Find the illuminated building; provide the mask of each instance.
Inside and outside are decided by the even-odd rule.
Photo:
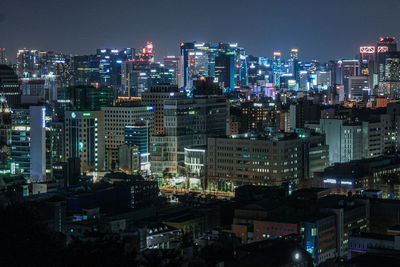
[[[397,50],[397,42],[395,37],[380,37],[377,43],[378,51],[378,53],[385,51],[386,52],[396,52]]]
[[[339,60],[337,63],[337,73],[336,82],[341,85],[344,85],[344,89],[347,97],[349,93],[349,85],[348,83],[349,77],[354,76],[358,76],[359,74],[360,68],[360,64],[358,60],[350,60],[342,59],[344,60]]]
[[[124,91],[124,95],[129,97],[134,96],[140,96],[150,88],[149,84],[151,71],[152,66],[157,66],[150,63],[150,59],[146,58],[137,58],[123,62],[122,68],[121,77],[122,90]],[[157,71],[155,71],[156,76],[157,75]]]
[[[189,53],[194,52],[194,44],[193,42],[191,43],[181,43],[180,47],[181,55],[183,59],[183,68],[184,86],[185,88],[188,87],[189,83]]]
[[[228,54],[233,56],[233,62],[231,70],[233,77],[233,82],[231,82],[231,88],[235,88],[235,83],[239,85],[247,85],[247,56],[244,49],[239,47],[236,43],[200,43],[192,42],[190,43],[181,43],[181,55],[183,59],[184,87],[187,88],[191,88],[193,81],[201,77],[216,77],[219,75],[216,66],[217,57],[220,57],[218,66],[225,65],[222,61],[227,61],[223,59],[224,55]]]
[[[23,96],[34,96],[39,98],[48,103],[54,103],[62,97],[58,97],[60,92],[62,96],[62,90],[63,90],[61,82],[60,77],[52,74],[46,75],[48,74],[44,74],[39,78],[20,78],[21,91]]]
[[[317,85],[319,90],[328,90],[328,88],[332,85],[331,80],[331,78],[332,76],[330,71],[318,71],[316,72],[317,76]]]
[[[248,84],[248,71],[247,56],[245,51],[243,48],[239,48],[238,49],[237,44],[230,44],[230,47],[237,47],[235,50],[235,86],[238,87],[247,86]]]
[[[271,186],[280,185],[284,182],[290,183],[296,186],[303,177],[303,147],[297,134],[289,135],[282,134],[271,137],[260,134],[241,134],[228,137],[221,137],[209,138],[208,145],[208,183],[211,188],[226,191],[233,191],[235,186],[250,184],[255,185],[266,185]]]
[[[152,137],[150,142],[151,146],[150,152],[151,154],[151,167],[152,173],[162,174],[166,171],[173,174],[178,173],[178,165],[180,162],[183,167],[184,157],[184,148],[193,145],[196,136],[200,136],[198,132],[195,131],[196,117],[196,110],[192,99],[188,98],[174,98],[166,99],[163,105],[164,137]],[[160,150],[165,150],[165,152],[160,155]]]
[[[123,92],[120,91],[121,87],[121,69],[122,65],[126,60],[130,60],[133,58],[135,51],[133,48],[127,48],[122,50],[114,49],[97,49],[96,58],[98,63],[99,73],[98,79],[96,82],[100,84],[100,86],[111,86],[113,89],[116,95],[123,95]]]
[[[201,188],[205,189],[205,183],[207,160],[207,154],[205,146],[194,146],[190,148],[184,148],[184,160],[185,170],[187,174],[190,178],[190,185],[193,189],[193,187]]]
[[[102,107],[101,110],[104,111],[105,143],[107,169],[113,170],[112,166],[116,166],[116,162],[118,162],[118,148],[124,144],[125,144],[125,127],[129,125],[134,125],[135,123],[144,122],[147,126],[150,134],[152,134],[154,129],[154,107],[141,105],[137,103],[132,104],[128,102],[129,103],[120,102],[119,104],[112,106]]]
[[[337,119],[320,119],[320,133],[325,134],[326,136],[326,144],[329,145],[329,160],[331,164],[338,162],[347,162],[352,160],[361,159],[363,151],[362,132],[362,127],[361,123],[349,123],[343,120]]]
[[[362,99],[363,95],[363,90],[369,90],[368,79],[370,77],[366,76],[352,76],[348,78],[349,88],[349,99]]]
[[[8,106],[5,97],[0,95],[0,147],[6,145],[10,146],[11,144],[11,110]]]
[[[174,70],[174,80],[173,84],[174,84],[178,85],[178,89],[184,87],[184,74],[183,61],[183,57],[181,56],[166,56],[168,57],[164,57],[164,67],[169,70]]]
[[[226,53],[218,56],[215,59],[215,76],[218,80],[218,81],[222,88],[224,88],[230,90],[234,88],[235,88],[234,71],[234,55]]]
[[[186,97],[186,94],[178,92],[178,87],[175,85],[171,85],[168,84],[164,85],[160,85],[152,86],[148,92],[143,93],[142,98],[144,105],[154,106],[154,135],[164,135],[164,100],[171,98],[179,98]]]
[[[384,80],[388,82],[399,82],[400,80],[400,73],[399,75],[400,69],[400,53],[398,52],[390,52],[386,54],[385,63],[385,76]]]
[[[279,113],[277,105],[271,102],[245,102],[240,105],[239,126],[240,124],[239,133],[254,132],[260,132],[264,131],[267,127],[276,130],[279,126]]]
[[[376,51],[376,47],[374,46],[361,46],[360,49],[360,74],[364,76],[373,75],[375,72],[375,65]]]
[[[102,107],[111,106],[114,100],[114,96],[113,91],[111,87],[77,86],[65,89],[67,90],[66,94],[67,99],[69,99],[71,104],[75,109],[80,110],[98,110]]]
[[[19,107],[20,103],[21,103],[21,93],[20,86],[19,84],[17,75],[15,73],[12,68],[6,65],[0,65],[0,96],[4,96],[7,102],[8,106],[12,108]]]
[[[310,101],[305,100],[301,99],[296,103],[290,105],[290,127],[291,131],[293,131],[297,128],[304,128],[305,122],[308,121],[316,121],[320,119],[320,106],[314,104]]]
[[[208,136],[225,135],[226,131],[228,115],[228,105],[224,96],[199,96],[201,97],[188,98],[184,97],[178,98],[169,98],[164,101],[164,136],[152,136],[150,143],[151,163],[152,173],[163,173],[167,170],[170,174],[178,174],[180,168],[184,168],[184,149],[196,146],[206,146]]]
[[[119,147],[118,152],[118,166],[119,170],[126,172],[131,173],[139,172],[141,169],[141,162],[139,148],[138,146],[133,146],[123,145]]]
[[[151,64],[151,68],[148,74],[148,80],[147,87],[149,88],[152,86],[160,84],[176,84],[175,81],[175,70],[166,68],[163,64],[153,63],[155,64]]]
[[[71,58],[71,71],[72,77],[70,83],[71,86],[88,86],[95,83],[99,80],[99,66],[98,61],[96,56],[90,55],[84,56],[75,56]]]
[[[152,42],[147,42],[144,48],[143,48],[135,54],[137,59],[142,59],[149,62],[154,63],[154,47]]]
[[[24,175],[26,179],[30,179],[31,182],[42,182],[46,180],[46,107],[42,106],[32,106],[28,109],[15,109],[13,112],[11,117],[12,121],[12,136],[11,140],[12,150],[12,160],[16,167],[18,173],[20,173]]]
[[[0,48],[0,64],[8,64],[8,61],[6,55],[5,48]]]
[[[293,49],[291,49],[290,54],[290,59],[299,60],[299,54],[298,56],[299,50],[295,48]]]
[[[301,223],[300,234],[304,235],[303,243],[303,247],[311,254],[314,260],[314,264],[317,265],[321,263],[330,259],[334,259],[337,253],[336,248],[337,244],[336,240],[337,240],[336,234],[337,230],[336,225],[336,215],[321,215],[316,218],[307,220]]]
[[[378,74],[378,81],[384,81],[385,77],[385,70],[386,58],[390,52],[396,52],[397,50],[397,42],[394,37],[380,37],[377,43],[376,63],[377,65],[376,73]]]
[[[249,56],[247,57],[248,73],[248,85],[251,86],[257,85],[258,76],[259,72],[259,57]]]
[[[281,57],[281,52],[274,52],[273,54],[272,69],[273,73],[280,73],[282,71],[281,66],[282,62],[280,61],[282,60]]]
[[[37,50],[28,50],[24,49],[22,50],[18,50],[17,54],[16,63],[16,72],[17,74],[20,78],[25,77],[40,77],[40,66],[39,51]]]
[[[145,122],[149,129],[150,135],[153,131],[154,123],[154,110],[153,106],[146,106],[142,105],[132,106],[126,106],[120,105],[118,106],[102,107],[101,110],[104,111],[105,140],[105,145],[106,149],[116,149],[120,146],[124,144],[125,126],[133,125],[137,122],[141,121]]]
[[[145,122],[139,121],[133,125],[129,125],[125,126],[124,135],[125,144],[129,147],[133,147],[134,146],[138,147],[138,152],[140,156],[140,171],[150,171],[149,152],[149,127]]]
[[[290,53],[290,57],[288,62],[289,72],[289,73],[293,75],[293,77],[295,80],[297,82],[299,78],[299,54],[298,56],[299,50],[297,49],[291,49]]]
[[[65,111],[65,148],[66,158],[80,158],[81,162],[81,172],[92,171],[100,171],[104,169],[105,159],[105,144],[104,121],[104,111]]]

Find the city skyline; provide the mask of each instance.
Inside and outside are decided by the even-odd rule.
[[[68,54],[90,54],[97,48],[141,47],[146,41],[151,41],[155,44],[156,60],[160,61],[165,55],[175,55],[179,53],[179,42],[184,41],[236,42],[254,56],[271,56],[274,51],[280,51],[285,55],[292,48],[299,48],[302,60],[316,59],[324,62],[329,60],[343,58],[354,58],[358,51],[358,46],[375,44],[378,36],[397,36],[397,23],[392,15],[400,8],[396,1],[388,0],[384,2],[394,7],[381,13],[382,5],[367,1],[357,1],[323,4],[313,0],[299,4],[294,1],[286,1],[279,3],[272,1],[252,1],[255,10],[242,11],[249,7],[239,1],[220,2],[203,1],[201,5],[191,1],[172,1],[162,4],[158,1],[153,1],[149,4],[118,0],[110,7],[106,1],[97,1],[95,8],[88,3],[53,1],[42,0],[34,3],[7,0],[0,3],[0,35],[10,37],[3,40],[0,46],[6,48],[8,56],[13,63],[16,50],[24,48],[61,52]],[[192,17],[192,13],[200,14],[205,16]],[[377,14],[385,14],[385,19],[381,19]],[[76,5],[80,6],[79,10],[74,9]]]

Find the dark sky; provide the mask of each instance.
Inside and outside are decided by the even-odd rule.
[[[153,41],[156,49],[156,57],[159,61],[165,54],[178,54],[178,46],[181,41],[227,41],[237,42],[251,54],[270,57],[274,50],[282,50],[284,58],[291,47],[300,48],[300,58],[304,60],[315,59],[323,60],[354,57],[360,45],[367,44],[374,44],[380,35],[398,36],[400,7],[400,0],[221,0],[150,0],[146,1],[128,0],[0,0],[0,47],[5,47],[9,57],[14,63],[15,51],[20,48],[50,50],[76,54],[93,53],[96,48],[142,47],[146,41]]]

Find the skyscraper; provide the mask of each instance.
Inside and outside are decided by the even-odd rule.
[[[142,98],[144,104],[150,106],[154,106],[154,135],[164,135],[164,100],[171,98],[185,98],[187,94],[178,92],[178,87],[175,85],[157,85],[151,87],[149,92],[144,92]]]
[[[8,64],[8,60],[6,56],[5,48],[0,48],[0,64]]]
[[[274,52],[273,54],[272,69],[273,73],[280,73],[281,71],[281,52]]]
[[[40,182],[45,181],[46,177],[46,123],[45,119],[46,113],[46,108],[43,106],[32,106],[28,109],[15,109],[12,115],[12,159],[18,172],[22,174],[33,182]]]
[[[184,74],[183,61],[183,57],[181,56],[166,56],[168,57],[164,57],[164,64],[165,68],[171,70],[171,69],[174,70],[174,78],[175,76],[174,84],[178,84],[178,88],[180,88],[184,87]]]
[[[81,162],[81,172],[92,171],[99,171],[104,169],[105,157],[105,144],[104,121],[104,111],[65,111],[65,140],[66,158],[80,158]]]
[[[234,55],[231,53],[224,53],[226,54],[221,54],[216,57],[215,60],[215,77],[218,78],[218,82],[222,88],[224,88],[230,90],[234,88],[235,88],[235,84],[234,75],[235,71],[234,62]]]
[[[396,52],[397,50],[397,42],[394,37],[380,37],[377,43],[376,64],[377,62],[376,68],[376,72],[378,75],[378,81],[384,81],[385,77],[385,70],[386,56],[387,58],[389,52]]]
[[[0,64],[0,95],[4,95],[7,101],[8,106],[12,108],[18,107],[20,105],[21,101],[21,92],[18,80],[18,76],[17,76],[12,68],[6,65]]]
[[[291,49],[290,53],[290,57],[288,63],[289,70],[290,74],[292,74],[294,79],[298,84],[299,78],[299,65],[298,60],[299,62],[299,56],[298,54],[299,50],[297,49]]]
[[[385,59],[385,76],[384,80],[388,82],[399,82],[400,80],[400,74],[399,76],[400,68],[400,53],[398,52],[388,52]]]

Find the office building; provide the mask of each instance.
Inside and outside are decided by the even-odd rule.
[[[72,77],[70,81],[70,86],[89,86],[94,84],[99,81],[99,63],[95,55],[84,55],[82,56],[75,56],[71,58],[71,75]]]
[[[186,98],[186,94],[178,92],[178,87],[175,85],[171,85],[167,84],[165,85],[160,85],[152,86],[149,92],[145,92],[142,96],[142,100],[145,105],[152,106],[154,109],[154,135],[164,135],[164,100],[171,98]]]
[[[113,91],[111,87],[78,86],[74,86],[66,89],[66,97],[70,102],[74,109],[87,111],[90,110],[99,110],[103,107],[109,106],[113,105],[114,97]]]
[[[149,126],[145,122],[141,121],[137,121],[134,125],[129,125],[125,126],[124,135],[124,143],[129,147],[133,147],[133,146],[137,147],[140,157],[140,171],[150,171],[150,163],[149,158],[150,160],[149,147]]]
[[[21,92],[18,77],[15,73],[12,68],[6,65],[2,64],[0,64],[0,95],[4,96],[7,102],[8,106],[12,108],[16,108],[20,106],[21,100]]]
[[[303,174],[303,146],[297,134],[281,134],[271,137],[267,135],[257,134],[243,134],[226,137],[221,137],[209,138],[207,151],[208,155],[208,181],[210,188],[227,191],[231,191],[237,186],[249,184],[256,185],[280,185],[283,183],[289,183],[295,186],[299,184]]]
[[[174,70],[174,80],[173,84],[179,85],[178,86],[178,88],[183,88],[184,86],[184,74],[183,61],[183,57],[181,56],[168,56],[164,57],[164,67],[169,70]]]
[[[235,88],[234,71],[235,71],[234,62],[234,55],[230,53],[226,53],[227,54],[221,54],[215,58],[215,77],[218,78],[218,82],[222,88],[224,88],[228,90]]]
[[[399,75],[400,69],[400,53],[398,52],[389,52],[386,54],[385,63],[385,74],[384,81],[389,82],[400,82],[400,73]]]
[[[227,133],[228,115],[228,105],[224,96],[203,96],[191,98],[172,98],[164,100],[164,136],[154,136],[150,138],[151,167],[153,173],[163,173],[166,169],[170,173],[177,174],[179,169],[184,169],[184,149],[196,146],[206,146],[208,136],[224,135]]]
[[[104,111],[65,111],[65,150],[66,158],[79,158],[81,162],[81,172],[92,171],[99,171],[104,170],[105,162],[105,143],[104,120]]]
[[[153,134],[154,124],[154,106],[136,105],[124,105],[122,102],[114,106],[102,107],[101,110],[104,111],[105,142],[106,149],[118,149],[121,145],[125,144],[125,127],[135,125],[136,122],[143,122],[148,128],[149,134]]]
[[[12,135],[11,139],[12,151],[12,160],[16,167],[17,172],[22,174],[32,182],[42,182],[46,180],[46,107],[42,106],[32,106],[28,109],[15,109],[12,115]]]
[[[329,160],[331,164],[338,162],[346,162],[362,158],[362,127],[361,123],[357,123],[347,122],[343,120],[337,119],[320,119],[320,133],[325,134],[326,136],[326,143],[329,147]]]
[[[142,170],[141,167],[141,157],[139,149],[139,148],[140,147],[136,146],[123,145],[119,147],[118,152],[118,164],[119,170],[132,174],[133,173],[141,173],[139,172],[144,171],[148,170],[147,168]]]
[[[369,81],[368,76],[352,76],[348,78],[349,90],[349,99],[362,99],[363,97],[363,93],[367,92],[369,96],[370,90],[368,82]]]

